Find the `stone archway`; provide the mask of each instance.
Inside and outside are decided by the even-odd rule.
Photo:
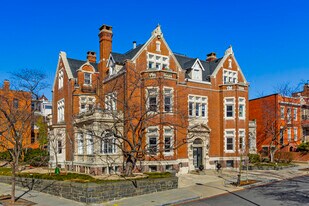
[[[209,136],[210,130],[207,125],[203,124],[197,124],[190,127],[189,126],[188,133],[188,147],[189,171],[195,170],[203,167],[205,169],[210,167],[209,162]]]

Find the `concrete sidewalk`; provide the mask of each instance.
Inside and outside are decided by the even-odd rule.
[[[148,194],[139,196],[131,197],[99,204],[92,204],[90,205],[119,206],[144,206],[171,205],[197,199],[210,197],[244,189],[243,187],[236,187],[229,184],[232,182],[236,182],[238,172],[235,170],[224,169],[220,177],[217,172],[212,170],[208,170],[200,174],[191,174],[179,175],[179,188],[171,190]],[[299,171],[300,168],[308,168],[307,164],[302,166],[294,167],[281,170],[261,170],[247,171],[249,172],[243,171],[242,175],[242,179],[252,179],[259,180],[260,182],[246,187],[250,187],[271,182],[304,175],[308,175],[308,172],[304,171]],[[28,191],[25,189],[17,187],[17,196],[24,194],[22,198],[33,202],[40,206],[65,205],[63,206],[74,205],[87,205],[85,204],[62,198],[35,191]],[[10,194],[11,185],[0,183],[0,195]]]
[[[63,198],[55,196],[40,192],[32,190],[30,192],[27,188],[16,187],[16,197],[19,198],[19,197],[26,200],[37,204],[34,205],[41,206],[53,206],[57,205],[66,206],[73,206],[85,205],[85,204],[77,202]],[[11,193],[11,185],[2,183],[0,183],[0,195],[7,195]]]
[[[308,168],[308,164],[295,167],[288,168],[281,170],[263,170],[243,171],[242,176],[242,180],[253,179],[260,181],[260,182],[243,187],[236,187],[229,184],[237,181],[237,177],[238,171],[235,169],[224,169],[220,176],[216,171],[210,170],[205,171],[204,174],[187,174],[179,176],[179,188],[177,189],[165,191],[144,195],[122,199],[100,204],[97,205],[115,206],[113,205],[121,206],[142,205],[149,206],[168,205],[172,205],[181,203],[202,198],[212,197],[214,196],[232,192],[268,183],[270,182],[282,180],[299,176],[308,175],[308,172],[297,170],[303,168]]]

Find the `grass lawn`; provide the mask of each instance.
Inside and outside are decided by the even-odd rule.
[[[61,181],[65,181],[78,182],[85,183],[89,182],[94,183],[102,183],[119,181],[123,181],[126,179],[131,179],[129,178],[125,178],[119,175],[119,179],[109,180],[107,180],[97,179],[92,176],[84,174],[72,173],[68,172],[68,173],[61,172],[61,173],[57,175],[53,173],[44,173],[46,174],[38,173],[18,173],[17,176],[22,177],[28,178],[43,179],[54,180]],[[170,177],[173,175],[172,174],[168,172],[162,173],[156,172],[152,172],[154,173],[144,173],[146,176],[138,179],[151,178],[163,178]],[[11,176],[12,174],[11,172],[11,168],[1,168],[0,166],[0,175],[5,176]]]

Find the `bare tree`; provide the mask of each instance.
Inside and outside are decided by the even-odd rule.
[[[18,172],[19,160],[22,150],[30,145],[31,127],[33,119],[32,98],[38,98],[40,91],[47,85],[44,81],[46,77],[42,72],[35,70],[25,69],[12,74],[12,79],[16,82],[14,90],[10,90],[9,87],[4,88],[0,94],[0,144],[4,150],[8,150],[12,158],[12,180],[11,201],[15,203],[15,196],[16,174]]]
[[[262,128],[258,129],[263,132],[257,140],[257,145],[261,145],[266,141],[268,141],[269,145],[270,162],[274,162],[274,159],[276,152],[288,146],[292,143],[295,142],[292,138],[287,141],[284,141],[284,133],[295,126],[297,126],[293,116],[296,115],[292,109],[297,103],[298,99],[290,96],[298,90],[292,87],[287,83],[283,84],[279,84],[276,88],[277,97],[278,103],[275,103],[275,99],[269,100],[266,98],[262,103],[261,113],[262,121],[262,125],[259,126]]]
[[[98,101],[100,106],[96,106],[93,111],[101,110],[106,115],[103,117],[111,120],[93,128],[95,124],[88,124],[91,126],[85,128],[97,141],[92,142],[91,145],[95,142],[109,141],[111,135],[116,139],[111,143],[121,150],[123,160],[124,175],[133,176],[133,171],[141,169],[137,167],[138,163],[147,160],[164,160],[164,153],[173,151],[187,143],[188,139],[186,135],[188,124],[188,117],[187,110],[183,111],[184,107],[181,108],[178,101],[182,96],[187,98],[185,88],[181,91],[174,91],[173,87],[165,88],[169,78],[172,78],[173,72],[156,72],[152,73],[148,72],[142,73],[127,65],[124,73],[119,72],[117,78],[113,78],[107,79],[109,85],[100,85],[99,88],[105,88],[104,95],[98,95]],[[185,138],[181,139],[176,139],[172,141],[171,139],[153,138],[153,142],[145,140],[152,137],[148,134],[152,133],[158,137],[163,134],[162,130],[157,129],[164,126],[165,132],[169,132],[173,136],[181,136]],[[75,124],[80,125],[84,124],[82,119],[86,116],[83,114],[75,120]],[[177,131],[178,135],[174,135]]]

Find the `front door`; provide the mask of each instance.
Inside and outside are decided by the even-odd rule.
[[[195,168],[198,169],[202,164],[203,166],[202,160],[203,156],[202,158],[203,154],[202,156],[202,147],[193,147],[193,163]]]

